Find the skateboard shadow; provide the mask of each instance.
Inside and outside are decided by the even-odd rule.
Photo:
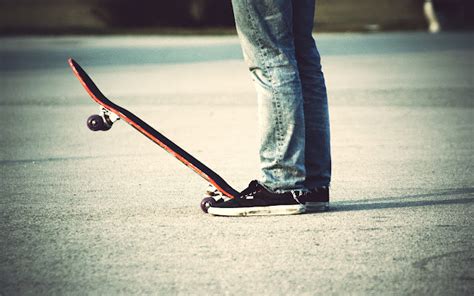
[[[362,211],[386,209],[399,208],[421,207],[426,206],[446,205],[465,204],[469,204],[474,202],[474,188],[460,188],[456,189],[450,189],[442,192],[393,197],[389,197],[366,200],[331,202],[329,212],[356,211]],[[441,198],[444,197],[450,197],[463,194],[463,197],[453,198]]]

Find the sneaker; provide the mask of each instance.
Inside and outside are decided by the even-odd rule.
[[[246,189],[240,193],[240,196],[214,205],[208,209],[208,213],[218,216],[247,216],[270,215],[286,215],[299,214],[311,211],[323,211],[328,209],[329,199],[329,191],[327,187],[307,192],[298,190],[281,193],[275,193],[270,191],[264,186],[257,181],[252,181]]]

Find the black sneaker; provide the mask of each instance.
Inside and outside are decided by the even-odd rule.
[[[208,213],[219,216],[241,216],[274,215],[284,215],[299,214],[311,211],[323,211],[328,209],[329,200],[328,187],[308,192],[302,191],[290,191],[282,193],[275,193],[270,191],[257,181],[252,181],[246,189],[242,191],[239,197],[223,202],[215,204],[208,209]]]

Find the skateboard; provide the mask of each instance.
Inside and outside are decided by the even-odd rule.
[[[168,152],[181,162],[207,181],[212,189],[207,191],[209,195],[201,201],[201,209],[207,213],[208,208],[213,205],[224,200],[224,198],[236,198],[240,193],[232,187],[221,177],[215,172],[183,149],[128,110],[116,104],[106,97],[99,89],[88,74],[85,71],[74,59],[70,58],[68,62],[75,75],[90,96],[100,107],[99,114],[91,115],[87,120],[87,126],[93,131],[108,131],[117,120],[123,120],[156,144]]]

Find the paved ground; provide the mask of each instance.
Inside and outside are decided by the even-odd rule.
[[[471,295],[474,287],[473,236],[474,169],[473,104],[474,35],[470,33],[446,33],[438,35],[399,33],[374,35],[322,35],[319,42],[330,92],[334,174],[332,193],[332,212],[288,217],[220,218],[204,215],[198,207],[206,183],[125,123],[117,123],[110,132],[91,133],[85,126],[85,119],[97,109],[67,68],[66,57],[76,56],[106,94],[156,127],[222,175],[239,189],[257,175],[256,108],[253,89],[235,37],[197,38],[168,37],[10,38],[0,40],[0,122],[1,126],[0,149],[0,295],[29,294],[261,294],[276,295],[298,294]]]

